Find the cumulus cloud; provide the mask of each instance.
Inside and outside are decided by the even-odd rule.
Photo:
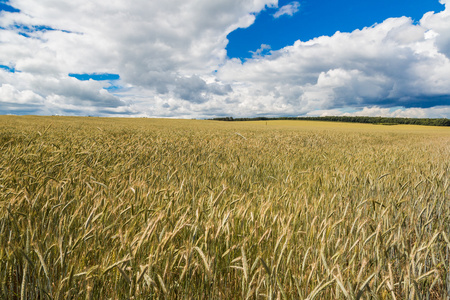
[[[341,114],[354,113],[450,117],[450,0],[440,0],[447,8],[439,13],[426,13],[418,24],[406,17],[388,19],[380,24],[346,33],[339,32],[307,41],[299,41],[278,51],[270,50],[270,45],[263,45],[246,61],[226,58],[227,35],[238,28],[245,28],[254,23],[257,13],[268,7],[276,7],[278,0],[171,0],[160,2],[139,0],[132,3],[124,0],[104,1],[97,0],[77,2],[66,0],[12,0],[8,3],[18,11],[0,13],[0,63],[4,67],[0,68],[0,113],[19,113],[180,117],[249,116],[305,115],[309,113]],[[68,74],[119,74],[121,79],[114,82],[89,80],[79,81]],[[300,7],[299,2],[292,2],[276,10],[275,18],[296,13]]]
[[[159,96],[166,102],[171,99],[196,103],[204,103],[216,95],[221,96],[231,90],[229,85],[204,80],[227,60],[226,49],[228,33],[240,27],[247,27],[255,21],[255,14],[269,6],[276,6],[276,0],[255,0],[249,1],[231,0],[209,1],[205,0],[193,1],[171,0],[162,2],[142,1],[129,2],[124,0],[106,2],[97,0],[78,3],[66,0],[11,0],[9,4],[21,12],[2,12],[0,16],[0,43],[8,46],[0,48],[0,64],[15,68],[18,72],[4,76],[13,78],[2,81],[16,87],[20,91],[32,90],[45,99],[55,99],[68,105],[92,106],[107,107],[127,106],[130,113],[133,98],[138,98],[138,102],[146,102],[149,108]],[[103,89],[109,84],[83,83],[66,78],[69,73],[107,73],[120,75],[122,85],[128,86],[128,91],[116,91],[113,96]],[[142,93],[138,95],[130,93],[130,89]],[[20,83],[18,77],[28,78]]]
[[[255,51],[249,51],[252,53],[252,57],[255,58],[261,57],[263,55],[268,53],[268,52],[271,48],[271,46],[266,44],[261,44],[261,47]]]
[[[11,105],[15,104],[19,105],[26,104],[40,104],[43,102],[43,98],[30,90],[19,91],[15,89],[12,85],[8,84],[2,84],[0,87],[0,103],[8,103]]]
[[[275,17],[273,18],[278,18],[284,15],[292,16],[299,11],[300,5],[300,3],[296,1],[295,1],[283,6],[277,10],[273,16]]]
[[[258,110],[259,114],[271,114],[283,106],[287,114],[302,115],[312,111],[323,110],[330,111],[341,108],[387,107],[398,107],[424,109],[440,105],[450,105],[450,62],[440,39],[445,27],[450,32],[450,24],[446,23],[447,8],[443,13],[425,15],[420,24],[414,24],[410,18],[405,17],[388,19],[381,24],[348,33],[338,32],[332,36],[323,36],[306,42],[298,41],[293,45],[271,53],[263,59],[250,59],[244,62],[237,60],[231,60],[219,71],[220,80],[233,82],[237,86],[242,86],[242,81],[247,84],[241,92],[246,94],[245,98],[251,103],[260,102]],[[436,30],[436,35],[430,35],[430,30]],[[273,95],[260,99],[259,95]],[[243,98],[242,93],[235,96]]]

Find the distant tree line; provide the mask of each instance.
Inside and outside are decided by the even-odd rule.
[[[306,120],[338,122],[365,123],[372,124],[392,125],[403,124],[423,125],[430,126],[450,126],[450,119],[442,118],[403,118],[381,117],[353,116],[325,116],[323,117],[282,117],[272,118],[266,117],[244,118],[222,117],[214,118],[209,120],[226,121],[257,121],[280,120]]]

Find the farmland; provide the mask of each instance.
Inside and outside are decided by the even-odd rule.
[[[444,299],[450,295],[450,128],[407,125],[392,126],[304,121],[272,121],[224,122],[200,120],[123,119],[108,118],[0,116],[0,299],[150,299],[154,298],[273,299]]]

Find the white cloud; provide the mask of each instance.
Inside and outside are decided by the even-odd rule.
[[[439,12],[435,25],[426,26],[413,24],[412,20],[406,17],[389,19],[380,24],[349,33],[338,32],[330,37],[324,36],[306,42],[298,41],[293,45],[271,53],[263,59],[251,59],[244,62],[232,60],[219,70],[219,78],[226,82],[233,82],[233,90],[240,86],[240,93],[233,96],[240,99],[246,99],[245,103],[252,103],[258,114],[271,114],[278,111],[278,107],[285,107],[285,114],[300,115],[313,111],[322,110],[330,111],[341,108],[386,107],[427,108],[450,103],[450,61],[439,45],[438,36],[434,37],[426,34],[428,30],[447,28],[450,32],[450,24],[446,26],[446,20],[441,20]]]
[[[42,104],[43,98],[30,90],[19,91],[15,89],[12,85],[8,84],[2,84],[0,87],[0,103],[7,103],[20,105],[25,104]]]
[[[254,58],[263,57],[261,56],[268,53],[268,52],[271,48],[271,46],[266,44],[261,44],[261,47],[255,51],[249,51],[252,53],[252,57]]]
[[[431,31],[435,34],[435,43],[438,50],[449,58],[450,58],[450,6],[450,1],[441,1],[442,4],[446,4],[446,8],[444,11],[437,13],[430,12],[424,15],[420,22],[420,24],[422,27]]]
[[[17,86],[17,90],[31,90],[38,87],[41,97],[54,99],[74,105],[78,101],[80,112],[86,104],[94,106],[111,105],[115,106],[127,104],[135,97],[145,97],[146,107],[157,97],[174,98],[178,101],[206,102],[216,95],[220,96],[231,88],[226,84],[206,83],[205,78],[226,61],[227,34],[239,27],[247,27],[254,22],[255,14],[269,6],[276,6],[276,0],[255,0],[251,1],[231,0],[208,1],[204,0],[170,0],[162,2],[117,0],[106,2],[100,0],[77,2],[66,0],[11,0],[10,5],[21,10],[20,14],[3,12],[0,18],[0,42],[8,47],[0,47],[0,64],[14,67],[18,71],[6,77],[14,77],[2,82]],[[106,95],[102,88],[109,84],[79,83],[73,84],[72,80],[66,78],[69,73],[95,73],[119,74],[123,84],[144,93],[140,95],[131,94],[123,95],[122,101],[111,95]],[[19,77],[28,79],[23,82],[18,81]],[[35,26],[46,26],[44,31]],[[55,82],[51,87],[48,82]]]
[[[272,16],[274,16],[274,18],[278,18],[284,15],[292,16],[299,11],[300,5],[300,3],[296,1],[294,1],[289,4],[285,5],[278,9],[276,13]]]

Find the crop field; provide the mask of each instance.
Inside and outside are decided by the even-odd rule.
[[[392,126],[305,121],[224,122],[197,120],[129,119],[64,117],[0,116],[0,299],[450,299],[450,128],[407,125]]]

